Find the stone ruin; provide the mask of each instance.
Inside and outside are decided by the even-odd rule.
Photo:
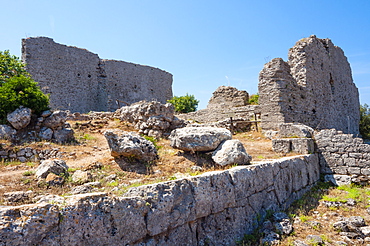
[[[163,103],[172,98],[172,74],[157,68],[121,61],[100,59],[98,55],[81,48],[73,47],[55,43],[52,38],[42,37],[22,39],[22,60],[27,64],[26,68],[33,78],[38,84],[43,92],[50,95],[50,105],[52,109],[63,110],[69,110],[72,112],[86,113],[90,111],[114,111],[122,106],[143,100],[155,100]]]
[[[276,58],[266,64],[260,73],[259,80],[259,100],[261,112],[262,126],[262,130],[276,130],[280,123],[301,123],[316,129],[327,129],[334,128],[345,133],[358,134],[359,132],[360,107],[358,90],[352,80],[351,69],[342,49],[333,45],[330,39],[320,39],[313,35],[308,38],[304,38],[298,41],[294,47],[289,50],[288,59],[287,63],[280,58]]]

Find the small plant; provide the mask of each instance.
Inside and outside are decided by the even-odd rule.
[[[144,135],[143,137],[147,140],[153,143],[153,144],[157,150],[161,149],[163,147],[158,145],[157,146],[157,141],[158,143],[157,139],[156,139],[153,137]]]
[[[29,171],[25,171],[23,174],[23,176],[30,176],[34,175],[35,171],[31,170],[27,170]]]
[[[312,217],[310,216],[303,215],[299,216],[300,221],[302,222],[306,222],[312,219]]]
[[[108,187],[115,187],[119,185],[118,181],[112,181],[106,184]]]
[[[171,99],[166,102],[173,104],[175,108],[175,111],[181,113],[187,113],[196,111],[199,102],[200,101],[195,99],[194,95],[190,95],[186,94],[185,96],[181,96],[179,97],[175,96]]]
[[[32,182],[32,180],[30,179],[26,179],[21,182],[26,185]]]

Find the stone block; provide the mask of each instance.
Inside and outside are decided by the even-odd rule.
[[[290,139],[273,139],[272,142],[272,147],[273,151],[277,152],[278,153],[289,153],[291,150],[291,143]]]

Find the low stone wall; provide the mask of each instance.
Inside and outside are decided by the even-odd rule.
[[[287,208],[293,201],[301,197],[319,178],[319,165],[317,155],[313,154],[288,158],[247,166],[240,166],[224,171],[209,172],[201,175],[172,181],[132,188],[123,197],[111,197],[103,193],[93,193],[66,197],[62,204],[50,204],[44,203],[14,207],[0,207],[0,239],[1,245],[183,245],[233,245],[247,233],[251,233],[269,210],[275,211]]]
[[[44,160],[54,158],[60,158],[62,157],[64,153],[59,151],[59,148],[55,148],[47,149],[40,150],[29,147],[24,147],[26,148],[21,148],[1,149],[0,147],[0,161],[8,161],[33,162],[37,162],[41,160]]]
[[[333,129],[328,130],[322,130],[314,135],[320,160],[320,168],[322,173],[327,174],[350,175],[355,175],[370,176],[370,145],[364,143],[363,139],[356,137],[351,134],[344,134],[340,131]]]

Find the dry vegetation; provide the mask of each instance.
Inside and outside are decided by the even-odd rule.
[[[228,169],[229,167],[215,166],[209,153],[202,153],[192,154],[177,150],[170,147],[170,141],[166,139],[161,139],[157,143],[160,159],[151,165],[143,165],[145,164],[134,165],[127,170],[123,170],[118,166],[113,157],[111,157],[107,142],[102,133],[108,129],[117,128],[128,131],[134,131],[133,127],[129,123],[116,120],[111,121],[75,122],[69,122],[74,129],[77,142],[73,144],[65,145],[60,145],[46,142],[34,143],[29,143],[19,147],[24,147],[28,146],[39,149],[46,148],[58,148],[60,152],[65,153],[63,158],[69,167],[69,173],[71,174],[78,169],[83,170],[89,169],[94,163],[101,163],[103,167],[90,169],[93,175],[93,181],[99,181],[103,184],[99,191],[121,194],[129,187],[175,179],[190,175],[193,176],[207,171]],[[69,194],[72,188],[80,184],[71,182],[71,178],[67,178],[63,186],[59,187],[48,187],[43,183],[38,182],[34,176],[38,163],[0,162],[0,204],[4,204],[3,194],[7,192],[16,191],[23,191],[32,190],[32,197],[50,194],[65,195]],[[242,141],[248,153],[253,156],[253,161],[260,161],[270,159],[275,159],[281,157],[271,150],[271,141],[267,139],[261,134],[253,131],[253,132],[238,133],[232,137]],[[104,178],[112,174],[118,175],[114,182],[105,180]],[[10,143],[3,141],[3,147],[10,146]],[[201,171],[191,167],[198,166],[202,167]],[[32,200],[21,202],[28,203]],[[112,189],[117,186],[120,189]]]

